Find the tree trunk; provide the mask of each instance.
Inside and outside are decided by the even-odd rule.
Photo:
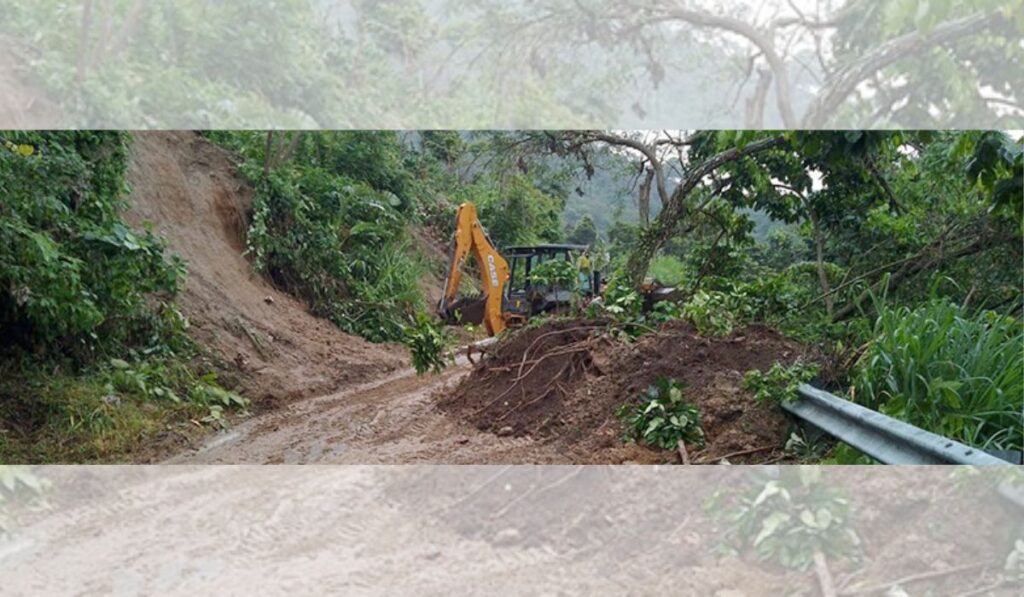
[[[289,141],[287,146],[280,151],[275,159],[274,167],[276,167],[291,159],[295,152],[303,135],[303,131],[294,131],[292,137]]]
[[[759,70],[758,80],[753,97],[747,99],[745,105],[745,118],[746,128],[753,129],[760,129],[764,128],[764,113],[767,95],[772,81],[772,75],[770,70]]]
[[[645,228],[649,226],[650,222],[650,200],[652,184],[655,174],[654,170],[648,169],[646,172],[645,179],[641,184],[639,188],[638,206],[639,210],[639,220],[642,227]]]
[[[824,237],[815,211],[813,207],[808,206],[808,212],[809,218],[812,224],[816,250],[816,264],[819,281],[822,291],[827,315],[831,319],[833,315],[833,298],[827,273],[824,266]]]
[[[642,283],[648,270],[649,265],[667,237],[661,230],[660,217],[651,226],[641,232],[636,244],[630,253],[627,262],[625,271],[629,285],[634,288],[638,288]]]
[[[263,164],[263,177],[268,178],[272,164],[274,139],[274,131],[267,131],[266,136],[265,148]]]
[[[667,202],[663,202],[662,210],[647,229],[642,232],[636,245],[628,256],[625,273],[628,281],[634,288],[639,287],[646,275],[651,261],[662,246],[675,234],[680,222],[687,214],[690,209],[687,201],[692,191],[698,187],[707,176],[724,164],[779,145],[783,142],[783,137],[773,137],[752,142],[741,148],[734,147],[721,152],[709,158],[689,171],[686,177],[676,188]]]

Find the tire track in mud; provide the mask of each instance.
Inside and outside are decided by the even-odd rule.
[[[527,438],[507,438],[480,431],[441,412],[433,406],[437,395],[452,389],[472,368],[467,359],[461,355],[453,365],[440,374],[417,376],[412,369],[403,369],[375,381],[356,386],[342,392],[298,401],[282,409],[259,415],[211,438],[198,448],[169,458],[166,464],[288,464],[341,463],[356,464],[558,462],[568,461],[551,447]]]

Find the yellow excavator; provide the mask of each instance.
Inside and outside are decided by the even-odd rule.
[[[535,314],[563,309],[569,305],[574,291],[587,298],[600,295],[601,276],[599,272],[583,270],[578,289],[566,289],[555,287],[543,287],[533,283],[530,276],[532,269],[538,264],[551,259],[562,259],[577,263],[586,256],[588,246],[571,244],[551,244],[509,247],[507,251],[511,264],[497,250],[479,221],[475,205],[468,202],[459,206],[450,249],[450,263],[438,309],[440,316],[450,323],[483,323],[489,335],[494,336],[510,326],[522,324]],[[471,253],[480,269],[483,299],[457,300],[464,264]]]

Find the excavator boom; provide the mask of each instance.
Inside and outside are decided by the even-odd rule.
[[[486,296],[483,321],[489,334],[493,336],[504,330],[507,325],[503,313],[504,290],[509,278],[509,267],[507,262],[498,252],[488,237],[478,218],[476,209],[474,204],[467,202],[459,206],[456,218],[456,226],[450,249],[450,262],[444,288],[444,293],[439,304],[439,312],[446,315],[451,304],[457,296],[463,268],[467,256],[472,253],[480,269],[483,289]]]

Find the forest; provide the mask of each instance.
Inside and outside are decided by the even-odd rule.
[[[857,403],[980,449],[1011,451],[1024,448],[1024,294],[1022,137],[1014,131],[443,131],[210,131],[194,138],[226,158],[252,198],[239,215],[248,272],[346,334],[390,347],[405,342],[418,366],[442,370],[457,343],[434,311],[458,204],[472,201],[496,247],[561,242],[584,244],[608,283],[600,300],[526,324],[530,328],[588,321],[628,345],[685,323],[698,338],[742,338],[769,334],[774,347],[798,346],[803,359],[772,362],[745,373],[742,389],[766,404],[790,399],[794,384],[811,381]],[[0,460],[8,462],[103,462],[161,458],[178,435],[194,439],[272,407],[242,382],[247,367],[216,351],[191,323],[187,297],[192,263],[175,254],[156,222],[127,218],[137,196],[128,174],[139,142],[134,132],[0,132],[0,336]],[[863,457],[842,444],[814,442],[788,433],[787,455],[800,461],[861,462]],[[621,427],[640,427],[633,438],[656,449],[695,441],[693,427],[654,430],[625,407]],[[692,390],[660,378],[640,400],[701,419],[693,404],[677,397]],[[675,289],[669,302],[641,310],[641,289],[653,283]],[[238,335],[262,355],[275,336],[243,325]],[[472,282],[462,284],[467,294],[481,292]],[[282,303],[268,294],[255,302]],[[635,396],[615,396],[625,406]]]
[[[476,0],[278,0],[270,10],[255,1],[62,0],[40,4],[1,0],[0,34],[9,41],[0,78],[26,120],[16,128],[190,129],[285,128],[607,128],[664,129],[686,124],[706,128],[1022,128],[1024,108],[1020,103],[1024,54],[1018,43],[1024,26],[1020,0],[889,0],[811,0],[721,3],[704,0],[598,0],[593,2]]]

